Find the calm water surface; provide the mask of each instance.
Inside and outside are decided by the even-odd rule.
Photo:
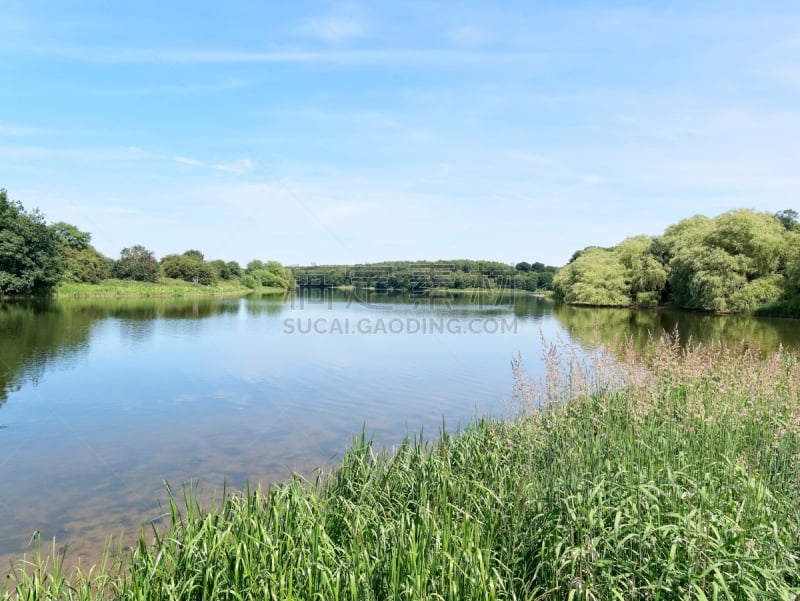
[[[163,513],[164,480],[177,487],[184,482],[198,482],[207,495],[224,484],[237,489],[248,480],[265,484],[287,479],[295,470],[312,477],[317,468],[333,468],[352,437],[364,427],[381,445],[391,445],[423,429],[434,436],[443,423],[452,430],[480,414],[503,415],[511,392],[510,358],[521,352],[534,374],[541,354],[541,337],[587,343],[598,333],[601,338],[627,333],[639,340],[677,325],[682,334],[701,340],[752,340],[767,348],[800,345],[800,321],[718,317],[648,311],[576,309],[529,296],[464,296],[430,299],[405,295],[316,292],[291,296],[253,296],[241,299],[111,300],[71,300],[0,303],[0,572],[28,551],[32,533],[69,546],[68,557],[96,561],[107,536],[125,533],[128,542]]]

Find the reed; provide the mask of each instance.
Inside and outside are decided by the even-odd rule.
[[[520,359],[514,362],[516,414],[505,420],[479,419],[459,433],[440,432],[434,441],[417,435],[391,451],[377,449],[363,432],[346,451],[340,468],[311,482],[298,477],[283,485],[222,495],[220,502],[202,509],[191,487],[170,496],[168,528],[144,533],[124,563],[86,572],[65,570],[63,562],[36,558],[13,573],[4,599],[287,599],[362,600],[565,599],[795,599],[800,592],[800,411],[800,366],[796,355],[784,351],[768,354],[743,346],[678,344],[677,336],[664,336],[637,353],[629,343],[588,353],[561,343],[546,346],[547,376],[538,382],[527,377]]]

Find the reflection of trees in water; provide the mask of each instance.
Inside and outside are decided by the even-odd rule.
[[[0,405],[7,401],[8,393],[18,390],[24,381],[38,381],[46,364],[56,357],[68,357],[76,354],[86,347],[91,319],[64,311],[51,301],[8,301],[0,303]]]
[[[617,341],[626,336],[630,338],[635,348],[640,349],[647,343],[650,337],[658,337],[665,332],[672,332],[677,328],[681,341],[686,342],[690,337],[695,342],[722,342],[730,344],[744,342],[757,345],[766,351],[775,350],[781,345],[794,348],[800,347],[800,320],[765,319],[740,316],[725,316],[671,311],[573,307],[563,304],[556,304],[553,308],[553,314],[576,341],[586,346]]]
[[[97,322],[110,318],[117,319],[125,324],[124,333],[135,340],[143,340],[152,335],[154,319],[201,319],[221,314],[236,314],[239,310],[239,299],[188,298],[184,299],[76,299],[13,301],[0,302],[0,407],[6,402],[9,393],[17,391],[26,382],[37,382],[42,375],[46,366],[57,358],[61,362],[77,355],[88,348],[88,342],[92,327]]]

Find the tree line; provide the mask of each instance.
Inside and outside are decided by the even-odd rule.
[[[39,210],[26,211],[21,202],[10,200],[5,189],[0,189],[0,295],[26,296],[46,294],[61,282],[97,284],[111,278],[144,282],[156,282],[162,277],[205,285],[214,285],[221,281],[239,280],[243,286],[251,288],[266,287],[295,288],[293,273],[276,261],[253,260],[243,268],[235,261],[212,260],[208,262],[200,250],[190,249],[181,254],[169,254],[158,260],[153,252],[142,245],[134,245],[122,249],[119,259],[115,260],[105,256],[91,245],[91,234],[71,224],[59,222],[48,225]]]
[[[391,261],[367,264],[292,267],[298,286],[312,288],[347,286],[366,288],[417,291],[440,288],[457,289],[485,289],[512,288],[530,291],[551,290],[557,268],[538,262],[522,262],[512,265],[491,261],[457,260],[441,261]]]
[[[428,289],[487,289],[510,288],[532,291],[553,291],[555,296],[569,304],[603,306],[646,306],[669,305],[683,309],[743,313],[800,315],[800,221],[795,210],[784,210],[774,214],[744,209],[733,210],[713,218],[698,215],[669,226],[661,236],[633,236],[610,248],[591,246],[575,252],[567,265],[560,269],[538,262],[510,265],[493,261],[456,260],[446,261],[390,261],[370,264],[285,267],[278,262],[255,259],[242,268],[236,261],[207,260],[197,248],[156,259],[154,252],[139,244],[124,248],[116,260],[104,256],[91,245],[91,234],[63,221],[48,225],[39,210],[26,211],[21,202],[10,200],[5,189],[0,189],[0,295],[24,296],[46,294],[61,282],[97,283],[110,278],[151,282],[166,278],[209,285],[237,279],[244,287],[276,287],[280,288],[353,286],[364,288],[421,291]]]
[[[611,248],[589,247],[575,253],[568,264],[559,271],[553,282],[555,296],[570,304],[608,306],[644,306],[669,305],[683,309],[739,313],[800,314],[800,227],[796,210],[786,210],[773,214],[744,209],[727,212],[713,218],[698,215],[669,226],[661,236],[634,236]]]

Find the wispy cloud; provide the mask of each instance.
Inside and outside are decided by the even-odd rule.
[[[309,19],[302,28],[302,33],[327,42],[339,42],[365,36],[367,29],[366,24],[361,20],[353,17],[337,16],[327,16]]]
[[[211,165],[211,168],[218,170],[238,174],[243,174],[251,170],[255,167],[255,163],[248,157],[229,163],[220,163]]]
[[[234,161],[225,163],[209,163],[183,156],[175,156],[171,159],[179,163],[195,167],[209,168],[214,170],[236,174],[244,174],[256,167],[254,161],[248,157]]]
[[[481,44],[487,41],[488,37],[485,31],[480,28],[473,25],[465,25],[455,29],[450,32],[449,36],[452,41],[458,44],[467,45],[474,45]]]
[[[5,137],[28,137],[44,135],[50,132],[46,130],[34,127],[0,124],[0,136]]]
[[[162,95],[166,96],[197,95],[204,95],[245,89],[253,83],[251,79],[232,79],[217,82],[205,83],[188,82],[184,83],[174,83],[159,85],[145,85],[137,87],[106,87],[94,89],[81,88],[81,93],[90,93],[111,96],[155,96]]]
[[[186,157],[180,156],[173,157],[175,161],[180,163],[192,166],[205,166],[204,162]]]
[[[69,46],[40,46],[21,49],[32,55],[47,56],[56,56],[61,60],[67,60],[99,64],[174,64],[178,65],[215,64],[289,64],[296,63],[348,65],[354,66],[367,65],[415,66],[436,68],[440,67],[470,65],[523,64],[529,69],[538,65],[547,65],[553,58],[551,53],[537,51],[517,50],[454,49],[433,46],[425,48],[378,47],[342,50],[323,50],[303,48],[284,50],[244,50],[221,48],[198,49],[194,48],[128,48]]]

